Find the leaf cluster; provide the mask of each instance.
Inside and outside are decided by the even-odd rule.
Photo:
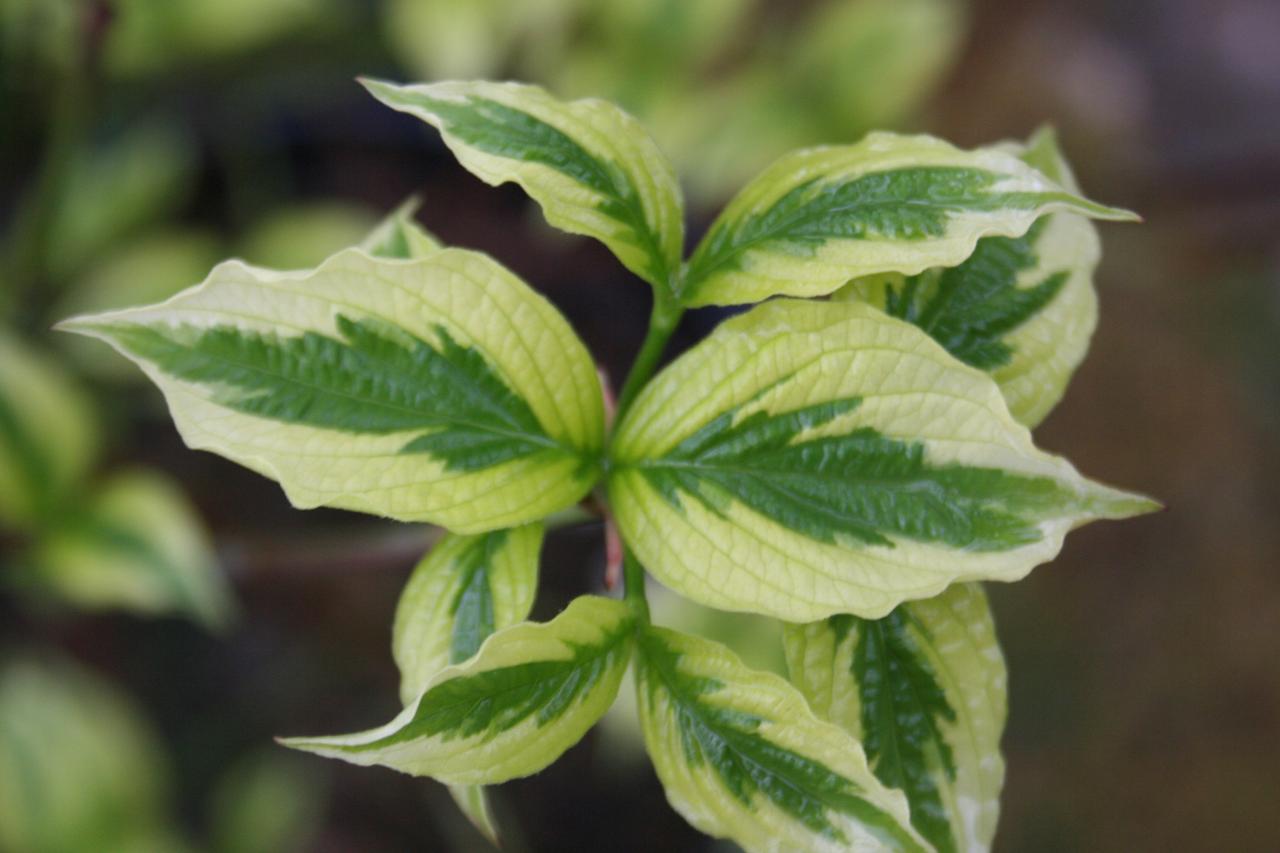
[[[1134,218],[1081,197],[1050,135],[966,152],[934,137],[872,133],[857,143],[789,153],[742,188],[686,259],[683,202],[674,169],[635,120],[605,100],[563,101],[532,85],[467,82],[406,86],[367,81],[376,98],[435,127],[462,164],[489,184],[517,182],[557,228],[598,239],[654,290],[650,332],[610,420],[592,359],[565,319],[544,299],[491,257],[439,245],[400,209],[363,242],[310,269],[278,272],[230,260],[199,285],[159,304],[74,318],[63,327],[105,340],[138,364],[161,389],[183,438],[278,480],[298,507],[335,506],[444,527],[450,532],[414,571],[396,615],[393,651],[401,670],[403,711],[385,726],[352,735],[287,740],[298,749],[442,780],[481,829],[495,833],[482,787],[539,771],[579,740],[613,702],[627,668],[634,669],[644,738],[672,805],[696,827],[751,849],[979,849],[991,844],[1002,776],[1003,668],[980,580],[1016,580],[1055,556],[1069,530],[1095,519],[1127,517],[1153,509],[1153,501],[1088,480],[1065,460],[1035,448],[1029,429],[1056,402],[1083,353],[1097,313],[1091,278],[1097,255],[1093,220]],[[529,623],[543,532],[579,506],[615,525],[625,551],[626,598],[583,595],[549,623]],[[645,569],[680,594],[710,607],[783,619],[791,680],[750,670],[720,644],[653,625],[644,591]],[[653,376],[666,340],[688,307],[756,303],[660,372]]]

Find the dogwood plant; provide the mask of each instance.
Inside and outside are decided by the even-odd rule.
[[[967,152],[932,137],[873,133],[858,143],[787,154],[737,194],[686,259],[681,194],[673,170],[642,127],[615,106],[598,100],[565,101],[518,83],[458,82],[406,86],[366,82],[380,101],[434,125],[462,164],[489,184],[519,183],[557,228],[598,239],[654,290],[650,331],[620,394],[612,427],[592,357],[556,308],[490,256],[439,245],[402,211],[362,243],[305,272],[277,272],[228,260],[199,285],[157,305],[75,318],[64,327],[109,341],[157,383],[187,444],[224,455],[278,481],[297,507],[333,506],[442,526],[450,532],[413,572],[395,617],[393,651],[402,673],[403,712],[382,727],[352,735],[287,739],[287,745],[359,764],[380,765],[446,782],[475,822],[491,829],[483,787],[540,771],[581,738],[613,702],[629,666],[635,675],[643,738],[672,805],[698,829],[753,850],[979,850],[992,843],[1003,776],[1004,668],[980,580],[1014,581],[1055,556],[1072,527],[1150,511],[1153,501],[1085,479],[1067,461],[1036,449],[1028,430],[1055,404],[1083,354],[1097,317],[1091,277],[1100,253],[1092,219],[1131,220],[1134,215],[1082,199],[1051,135]],[[610,517],[625,544],[625,597],[582,595],[548,623],[525,622],[534,599],[545,518],[582,502]],[[749,669],[721,644],[651,624],[644,589],[645,569],[675,591],[708,606],[784,619],[790,680]],[[664,346],[687,307],[756,303],[656,374]]]

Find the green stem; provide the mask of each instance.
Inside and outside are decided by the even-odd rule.
[[[647,383],[655,371],[663,353],[684,312],[678,300],[666,290],[655,288],[653,306],[648,330],[641,348],[630,370],[619,395],[614,423],[620,423],[632,405],[639,392]],[[649,622],[649,610],[645,593],[645,574],[643,568],[624,547],[624,574],[625,598],[640,622],[646,626]]]
[[[641,625],[648,625],[650,621],[650,613],[645,592],[645,573],[643,568],[629,551],[624,551],[624,574],[625,592],[624,599],[630,607]]]
[[[618,400],[615,422],[620,422],[630,408],[639,392],[652,376],[671,336],[674,332],[685,309],[673,297],[658,288],[654,288],[654,302],[647,335],[626,379]]]

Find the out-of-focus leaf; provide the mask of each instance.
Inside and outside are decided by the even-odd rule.
[[[295,756],[272,750],[249,755],[237,761],[219,780],[212,799],[210,820],[212,853],[300,853],[308,848],[323,807],[324,787],[322,779]]]
[[[854,0],[821,3],[791,39],[786,72],[795,93],[811,100],[810,109],[832,134],[828,141],[848,140],[874,128],[897,126],[936,86],[941,76],[954,62],[965,28],[965,7],[961,0]]]
[[[6,74],[5,86],[20,80],[19,74],[30,74],[51,69],[62,71],[69,67],[75,58],[78,13],[82,5],[78,0],[0,0],[0,73]],[[27,85],[34,85],[36,80],[30,80]]]
[[[647,116],[650,102],[674,86],[692,94],[698,72],[715,64],[739,35],[756,0],[658,0],[654,2],[635,2],[631,0],[595,0],[583,7],[579,31],[570,49],[543,68],[534,69],[539,79],[545,78],[559,91],[576,96],[606,97]]]
[[[232,610],[230,593],[214,557],[211,545],[182,491],[166,477],[151,471],[134,471],[116,475],[82,507],[59,519],[35,547],[33,557],[39,580],[59,596],[87,609],[117,607],[145,613],[183,613],[214,629],[225,624]]]
[[[299,270],[314,267],[336,252],[362,242],[380,224],[377,216],[366,208],[338,202],[319,202],[287,207],[271,213],[258,222],[241,241],[239,255],[251,264],[281,270]]]
[[[295,38],[331,29],[341,18],[341,6],[332,0],[116,0],[105,56],[106,67],[115,74],[130,76],[150,74],[203,59],[223,59],[250,52],[285,37]]]
[[[87,399],[56,364],[32,350],[7,331],[0,329],[0,527],[29,529],[46,521],[79,485],[93,461],[97,445],[93,414]]]
[[[17,853],[98,853],[102,851],[175,851],[184,846],[167,828],[165,813],[166,768],[154,734],[130,701],[110,684],[72,664],[45,658],[22,658],[6,661],[0,671],[0,849]]]
[[[59,279],[76,275],[105,252],[125,240],[140,229],[163,218],[184,201],[190,189],[195,169],[194,141],[186,131],[176,125],[155,121],[136,125],[115,138],[83,150],[73,164],[49,231],[47,266],[50,273]]]
[[[788,91],[772,67],[760,66],[745,69],[723,80],[714,80],[655,93],[643,117],[662,146],[676,162],[683,186],[690,196],[705,208],[723,201],[780,156],[790,150],[829,139],[822,134],[805,102]]]
[[[501,75],[504,70],[519,65],[542,66],[546,59],[565,56],[561,48],[568,34],[569,22],[582,0],[523,0],[513,3],[502,0],[387,0],[384,21],[388,41],[400,60],[416,78],[430,80],[453,78],[493,78]]]

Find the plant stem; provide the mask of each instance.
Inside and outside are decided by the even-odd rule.
[[[674,332],[684,311],[677,299],[664,289],[655,287],[653,307],[645,339],[624,383],[618,399],[614,423],[621,423],[640,391],[652,376],[671,336]],[[645,593],[645,577],[643,568],[624,547],[624,597],[641,623],[649,624],[649,610]]]
[[[645,576],[644,569],[630,552],[626,551],[624,555],[624,572],[625,592],[624,599],[631,608],[639,622],[643,625],[648,625],[650,621],[650,613],[645,592]]]
[[[672,297],[659,288],[654,288],[654,302],[647,335],[625,381],[618,399],[615,423],[620,423],[641,390],[653,374],[671,336],[674,332],[684,311],[683,307]]]

